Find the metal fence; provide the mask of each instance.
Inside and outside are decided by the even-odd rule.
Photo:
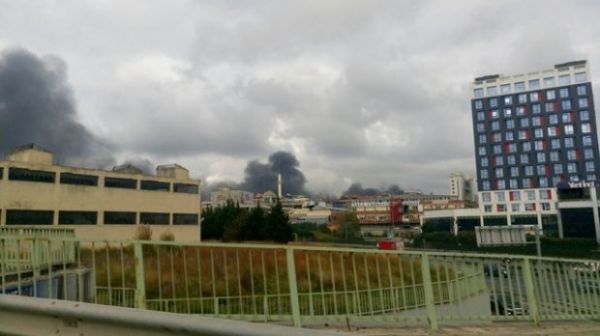
[[[413,323],[426,325],[435,330],[439,323],[461,321],[531,320],[536,323],[546,320],[599,318],[600,314],[600,264],[596,261],[541,258],[519,256],[395,251],[275,245],[207,243],[187,244],[151,241],[97,241],[61,236],[13,235],[0,235],[0,293],[73,300],[117,306],[246,320],[292,323],[296,326],[315,324],[374,324]]]

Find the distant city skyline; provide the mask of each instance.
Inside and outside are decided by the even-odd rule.
[[[306,180],[306,190],[313,192],[341,193],[355,183],[382,189],[394,184],[405,190],[449,193],[449,174],[458,170],[475,177],[470,85],[474,77],[496,73],[511,74],[549,68],[558,63],[582,59],[588,59],[595,96],[599,97],[597,80],[600,76],[600,24],[596,19],[600,4],[592,1],[574,1],[567,6],[560,1],[416,1],[394,2],[372,1],[313,1],[240,3],[216,1],[96,2],[28,3],[0,0],[0,69],[7,60],[6,53],[19,47],[31,54],[23,68],[43,64],[48,86],[68,98],[64,109],[74,123],[63,132],[47,132],[48,144],[60,143],[57,137],[76,133],[89,141],[84,148],[98,149],[95,159],[99,163],[132,161],[141,163],[178,162],[189,168],[191,175],[212,183],[220,181],[243,182],[246,164],[254,159],[265,165],[270,155],[279,151],[293,153]],[[51,127],[47,122],[36,123],[35,103],[32,114],[22,114],[4,100],[14,72],[6,70],[0,88],[0,143],[21,122],[33,125],[28,131],[40,134],[39,129]]]

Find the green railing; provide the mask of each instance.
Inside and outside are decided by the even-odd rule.
[[[11,234],[0,236],[0,293],[75,300],[118,306],[191,314],[198,314],[244,320],[286,322],[299,326],[314,323],[360,324],[365,323],[419,323],[436,330],[438,322],[520,320],[533,321],[598,318],[600,314],[600,265],[597,261],[559,259],[501,255],[368,250],[359,249],[274,245],[209,243],[186,244],[150,241],[99,241]]]

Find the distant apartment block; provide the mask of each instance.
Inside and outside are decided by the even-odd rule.
[[[477,190],[475,180],[471,177],[466,176],[460,172],[457,172],[450,174],[450,196],[456,197],[456,199],[466,201],[472,201],[476,199],[476,194]]]
[[[187,169],[175,164],[158,166],[155,176],[142,175],[131,167],[123,167],[110,171],[54,165],[52,153],[33,144],[14,149],[7,159],[0,161],[0,225],[47,225],[74,228],[77,236],[83,238],[90,237],[102,239],[132,239],[139,224],[149,224],[156,239],[165,231],[171,231],[177,241],[198,241],[200,237],[200,182],[190,178]]]
[[[216,207],[221,207],[226,205],[228,201],[238,205],[243,208],[248,208],[253,207],[256,205],[254,193],[246,191],[240,190],[235,190],[227,187],[223,187],[218,190],[211,193],[211,206]]]

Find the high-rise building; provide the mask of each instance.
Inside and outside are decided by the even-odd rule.
[[[583,60],[555,65],[553,69],[511,76],[491,75],[476,78],[473,84],[473,97],[471,101],[475,147],[478,189],[482,191],[512,189],[554,188],[560,181],[569,182],[597,181],[600,164],[592,90],[587,61]]]
[[[461,172],[455,172],[450,175],[450,196],[455,196],[458,200],[469,201],[473,201],[476,197],[476,190],[475,181],[470,177],[466,176]]]

